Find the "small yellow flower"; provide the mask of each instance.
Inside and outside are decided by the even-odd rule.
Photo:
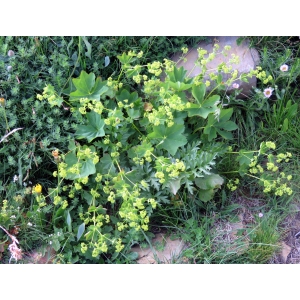
[[[38,184],[34,186],[34,192],[38,194],[40,194],[42,191],[42,186],[39,184]]]

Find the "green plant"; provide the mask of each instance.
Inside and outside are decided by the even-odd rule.
[[[181,189],[192,195],[198,190],[196,201],[209,202],[223,183],[223,178],[219,176],[214,168],[217,158],[223,154],[227,147],[223,144],[215,142],[219,136],[226,139],[232,138],[231,132],[237,127],[230,119],[233,110],[221,107],[219,96],[212,91],[207,95],[205,85],[198,78],[190,79],[183,68],[177,68],[168,60],[163,64],[158,61],[147,64],[148,73],[153,74],[151,78],[142,73],[145,67],[134,64],[142,54],[131,51],[118,57],[123,65],[117,80],[110,78],[105,82],[91,73],[81,72],[80,77],[72,80],[72,87],[69,93],[69,98],[65,100],[49,85],[44,90],[43,94],[37,96],[40,101],[47,99],[51,107],[60,107],[64,100],[71,109],[72,116],[78,121],[75,133],[76,141],[70,140],[67,152],[56,152],[58,170],[53,173],[57,180],[57,187],[48,189],[48,196],[55,207],[52,216],[54,226],[77,236],[77,241],[69,240],[79,255],[91,260],[105,257],[111,261],[119,259],[121,255],[127,255],[131,245],[144,239],[144,234],[149,228],[150,217],[156,206],[169,204],[171,196],[176,194]],[[123,77],[132,78],[139,86],[140,95],[123,87]],[[165,80],[158,79],[164,67],[167,76]],[[216,91],[221,82],[220,76],[213,79],[217,84]],[[203,53],[199,51],[199,61],[204,64]],[[231,83],[235,78],[229,80],[227,84]],[[197,137],[200,141],[192,142]]]

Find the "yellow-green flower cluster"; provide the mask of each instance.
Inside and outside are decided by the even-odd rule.
[[[173,118],[173,114],[170,107],[166,105],[163,105],[156,109],[153,108],[151,112],[147,112],[145,113],[145,117],[147,117],[150,123],[154,125],[154,126],[158,126],[163,122],[165,121],[166,122],[168,127],[172,127],[170,126],[174,125]]]
[[[228,185],[226,185],[229,190],[234,191],[236,190],[239,183],[240,182],[238,178],[234,179],[235,180],[231,179],[230,179],[227,184]]]
[[[276,144],[274,142],[268,141],[265,143],[266,147],[269,147],[267,148],[271,149],[275,150],[276,148]]]
[[[277,166],[272,162],[268,162],[267,165],[267,170],[275,172],[278,170],[278,166]]]
[[[43,89],[43,93],[41,94],[37,94],[37,99],[41,101],[45,99],[47,99],[51,107],[55,106],[60,106],[63,101],[63,99],[57,95],[53,86],[49,84]]]
[[[117,223],[118,229],[120,231],[121,231],[128,227],[126,226],[127,224],[130,228],[134,228],[137,232],[138,231],[142,229],[146,231],[148,230],[149,217],[146,211],[145,202],[146,204],[146,198],[141,198],[132,196],[127,199],[128,200],[123,202],[119,212],[120,217],[125,221]]]
[[[289,152],[285,153],[286,154],[282,153],[279,153],[277,156],[276,162],[279,163],[283,161],[284,160],[285,162],[289,162],[289,160],[292,156],[293,155]]]
[[[259,65],[255,70],[250,71],[250,74],[255,76],[259,79],[265,84],[266,84],[273,81],[273,77],[271,75],[267,75],[265,71],[262,71],[262,69]]]
[[[116,242],[115,248],[115,252],[119,253],[120,252],[122,251],[125,246],[122,244],[122,240],[119,238]]]
[[[8,216],[7,212],[8,204],[8,200],[4,199],[2,202],[1,213],[0,212],[1,216],[2,217],[6,217]]]
[[[170,165],[166,168],[166,172],[167,172],[169,177],[174,178],[179,176],[180,172],[181,171],[185,171],[185,164],[177,159],[176,158],[176,162]]]
[[[186,47],[182,47],[181,49],[184,55],[185,54],[188,52],[188,48]]]
[[[149,162],[153,161],[152,160],[152,153],[153,147],[151,151],[150,150],[146,150],[144,156],[142,157],[134,157],[133,159],[134,163],[136,163],[138,165],[143,165],[145,161],[145,160]]]
[[[162,172],[160,171],[155,173],[155,177],[158,178],[160,183],[164,183],[165,181],[165,174]]]
[[[151,79],[144,82],[144,93],[147,94],[151,94],[156,92],[156,90],[160,88],[161,81],[160,80],[160,79]]]
[[[162,72],[162,68],[163,64],[158,61],[154,61],[153,63],[149,63],[147,64],[148,70],[148,72],[155,75],[155,76],[159,76]]]
[[[106,253],[108,249],[108,247],[105,240],[104,239],[102,235],[100,239],[97,243],[93,243],[93,246],[94,248],[92,252],[92,257],[96,257],[100,255],[98,254],[105,253]]]
[[[277,180],[272,180],[274,181],[268,180],[260,180],[263,182],[264,190],[265,193],[269,193],[269,192],[273,191],[276,196],[283,196],[284,194],[291,195],[293,192],[291,188],[287,186],[287,183],[281,183],[282,178],[285,178],[281,176],[282,177],[277,178]]]
[[[163,65],[167,72],[172,72],[174,69],[175,62],[168,59],[164,59],[164,61]]]
[[[81,105],[78,110],[81,114],[86,114],[88,108],[90,111],[94,111],[100,115],[101,115],[104,108],[104,107],[101,101],[99,100],[91,100],[87,98],[82,98],[79,100]]]

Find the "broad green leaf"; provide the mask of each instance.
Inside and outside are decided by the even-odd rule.
[[[236,159],[239,163],[239,165],[247,165],[247,167],[250,163],[252,158],[253,158],[254,152],[252,151],[248,151],[244,149],[241,149],[239,152],[239,154]]]
[[[233,111],[233,108],[228,108],[230,109],[222,109],[220,113],[219,121],[222,122],[228,121],[232,115]]]
[[[132,60],[132,56],[127,55],[125,52],[120,56],[119,54],[117,57],[120,61],[121,63],[125,65],[130,63]]]
[[[192,88],[192,84],[186,84],[182,82],[177,81],[176,83],[174,82],[169,82],[169,86],[175,90],[176,91],[184,91],[190,89],[191,86]]]
[[[184,82],[185,78],[186,80],[186,75],[187,71],[181,66],[180,68],[174,67],[173,71],[169,72],[165,72],[168,74],[170,81],[175,83],[178,82]]]
[[[129,93],[128,90],[124,89],[117,95],[116,96],[117,100],[122,102],[124,105],[133,103],[133,108],[126,108],[129,118],[130,117],[133,119],[137,119],[139,118],[141,114],[141,110],[143,107],[143,103],[141,98],[139,97],[137,92],[135,92]]]
[[[189,108],[186,109],[189,117],[196,116],[200,116],[205,119],[206,119],[209,114],[214,112],[218,109],[217,105],[218,105],[220,100],[220,96],[218,95],[214,95],[208,98],[204,99],[205,92],[205,85],[201,85],[197,87],[193,87],[193,95],[196,99],[196,103],[191,103]],[[203,88],[200,87],[204,86]]]
[[[153,152],[154,148],[153,148],[151,143],[147,143],[146,141],[143,141],[142,144],[135,146],[130,148],[128,152],[128,155],[130,158],[139,157],[139,158],[144,157],[147,151],[152,152]]]
[[[52,243],[51,247],[52,245],[52,247],[56,252],[59,251],[60,247],[60,243],[57,239],[53,239]]]
[[[76,78],[72,79],[72,81],[76,89],[76,91],[70,93],[70,97],[69,101],[77,101],[81,98],[87,98],[91,100],[100,100],[100,96],[105,93],[109,89],[106,85],[106,81],[102,82],[99,77],[98,77],[95,82],[95,74],[93,73],[88,74],[84,71],[81,71],[79,78]]]
[[[67,169],[66,167],[67,174],[66,179],[75,180],[73,179],[85,177],[95,173],[96,171],[95,165],[91,159],[83,160],[85,159],[79,160],[76,154],[76,150],[72,150],[74,151],[71,151],[65,155],[65,162],[67,165]],[[76,174],[69,172],[69,169],[73,167],[74,165],[78,163],[79,162],[80,163],[79,174]],[[88,147],[90,148],[92,152],[95,152],[95,148],[92,146]]]
[[[195,84],[192,89],[192,94],[198,104],[202,104],[202,102],[203,102],[206,91],[206,87],[204,83],[201,83],[201,84],[197,86]]]
[[[195,183],[200,189],[207,190],[218,188],[224,183],[224,180],[220,175],[216,174],[211,174],[209,175],[205,175],[204,177],[200,177],[195,179]]]
[[[69,172],[68,171],[73,165],[77,163],[78,159],[74,154],[68,153],[66,156],[65,162],[68,163],[66,179],[75,180],[73,179],[82,178],[88,176],[95,173],[96,171],[95,165],[92,160],[93,159],[89,159],[85,161],[80,161],[81,166],[79,170],[80,171],[79,174],[76,174]],[[76,161],[74,163],[74,159],[75,157]]]
[[[81,237],[85,230],[85,223],[82,223],[78,228],[77,237],[77,241],[79,241]]]
[[[223,129],[228,131],[232,131],[237,129],[239,127],[232,121],[228,121],[224,122],[220,122],[215,124],[215,127]]]
[[[97,171],[98,172],[102,174],[108,174],[112,173],[115,174],[116,170],[115,166],[114,165],[113,161],[110,156],[109,154],[105,153],[102,158],[101,158],[99,163],[98,163],[96,167]]]
[[[93,111],[91,112],[86,114],[87,120],[88,120],[87,125],[78,125],[75,135],[77,139],[81,139],[86,138],[90,143],[94,138],[105,136],[105,132],[103,128],[105,124],[100,115]]]
[[[171,155],[175,155],[175,154],[179,147],[184,145],[188,142],[187,141],[186,137],[181,133],[183,133],[185,128],[183,124],[176,124],[170,127],[167,127],[163,125],[156,126],[153,128],[154,130],[152,133],[148,134],[148,138],[152,139],[156,139],[160,141],[156,146],[159,149],[164,149],[168,151]]]
[[[212,200],[215,193],[214,189],[210,189],[208,190],[200,190],[199,192],[199,196],[200,200],[204,202],[208,202],[208,201]]]
[[[238,171],[240,175],[240,176],[244,176],[247,173],[249,164],[251,163],[251,159],[253,158],[254,154],[254,152],[253,151],[249,151],[244,149],[242,149],[239,151],[239,155],[236,157],[236,161],[239,163],[239,167],[240,166]]]
[[[219,116],[217,118],[214,114],[210,114],[208,117],[207,124],[204,129],[203,132],[208,135],[208,140],[211,141],[215,138],[217,137],[216,133],[220,134],[223,138],[227,139],[231,139],[233,135],[229,132],[238,128],[236,124],[234,122],[230,121],[229,120],[233,112],[232,108],[229,109],[221,109],[220,112]]]
[[[233,136],[231,132],[221,130],[216,127],[215,130],[216,128],[217,133],[225,139],[228,139],[229,140],[233,138]]]
[[[138,257],[138,253],[133,251],[131,252],[128,254],[127,254],[126,258],[132,261],[136,260]]]

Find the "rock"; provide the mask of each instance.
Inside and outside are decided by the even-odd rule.
[[[287,261],[287,259],[289,255],[291,252],[292,248],[286,244],[284,243],[286,242],[281,242],[281,247],[282,245],[281,252],[281,257],[284,263],[288,262]]]
[[[151,243],[152,243],[152,247],[147,247],[146,249],[142,249],[138,246],[134,246],[131,250],[138,253],[138,257],[137,262],[139,264],[155,264],[159,262],[166,263],[170,263],[176,259],[180,254],[185,247],[186,246],[183,241],[179,239],[171,240],[170,237],[166,237],[161,233],[156,235],[153,239]]]
[[[201,68],[194,65],[198,57],[197,48],[201,47],[209,52],[204,57],[206,58],[212,51],[214,44],[217,43],[220,47],[218,52],[223,50],[224,46],[228,45],[232,47],[228,52],[228,57],[221,54],[217,54],[215,58],[211,62],[207,63],[207,73],[213,72],[217,73],[216,69],[219,64],[223,62],[228,63],[231,58],[231,53],[240,57],[240,64],[233,64],[233,70],[238,70],[238,77],[242,74],[248,73],[251,69],[255,69],[259,62],[259,55],[257,50],[253,48],[249,49],[249,40],[244,40],[239,47],[236,43],[237,37],[212,37],[212,42],[201,41],[196,48],[190,48],[188,52],[185,56],[187,62],[181,61],[177,64],[177,68],[183,66],[188,72],[189,77],[195,77],[201,73]],[[248,78],[248,83],[238,80],[234,82],[239,84],[239,89],[243,89],[240,95],[240,98],[244,98],[250,95],[252,87],[256,87],[256,77]],[[171,59],[176,62],[182,55],[182,53],[176,53]],[[223,74],[223,81],[225,81],[229,78],[228,74]],[[233,86],[229,86],[227,92],[230,93],[234,88]],[[210,78],[204,77],[204,82]],[[211,86],[206,89],[209,90],[213,87]]]

